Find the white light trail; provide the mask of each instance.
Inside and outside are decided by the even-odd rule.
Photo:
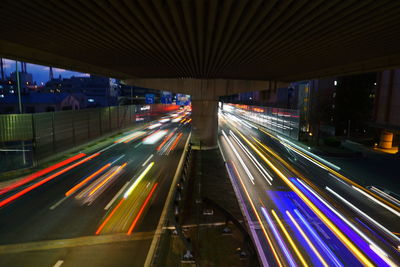
[[[400,217],[400,213],[395,210],[387,205],[381,202],[368,194],[360,189],[354,186],[351,187],[354,189],[371,200],[381,206],[385,208],[391,212],[399,217]]]
[[[330,188],[329,187],[325,187],[328,191],[342,201],[351,208],[363,216],[371,222],[373,223],[395,240],[398,242],[400,242],[400,238],[395,235],[390,231],[382,225],[373,219],[365,213],[352,204]]]
[[[368,243],[369,243],[371,249],[374,248],[373,250],[374,252],[379,251],[380,253],[381,254],[377,253],[385,262],[390,261],[387,257],[388,257],[386,253],[373,241],[368,237],[352,223],[348,220],[334,208],[329,204],[320,196],[305,183],[299,179],[296,179],[305,187],[318,199],[326,206],[336,215],[343,221],[351,228],[362,238]]]
[[[230,133],[239,146],[240,146],[245,153],[250,159],[262,175],[264,178],[269,184],[269,185],[273,185],[272,184],[268,179],[269,178],[272,182],[273,178],[271,176],[265,169],[257,160],[242,143],[231,130]]]
[[[237,157],[243,168],[248,176],[250,180],[253,184],[254,186],[254,183],[255,185],[254,178],[243,161],[241,157],[224,131],[222,129],[222,132],[227,141],[234,153]]]

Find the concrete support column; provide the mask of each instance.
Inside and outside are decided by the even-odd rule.
[[[218,121],[218,100],[201,100],[192,99],[192,142],[195,148],[203,150],[217,148]]]

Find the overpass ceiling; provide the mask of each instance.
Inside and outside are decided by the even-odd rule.
[[[140,0],[61,0],[53,1],[31,0],[2,0],[0,11],[1,22],[0,51],[1,56],[61,67],[123,78],[171,78],[175,77],[273,80],[290,81],[329,75],[368,71],[400,66],[400,1],[368,0],[329,1],[313,0],[306,1],[208,0]]]

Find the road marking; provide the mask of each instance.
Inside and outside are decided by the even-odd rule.
[[[145,240],[152,239],[155,231],[150,231],[148,232],[136,232],[129,236],[124,233],[94,236],[86,236],[68,239],[49,240],[16,244],[0,245],[0,254],[13,253],[18,253],[28,251],[40,251],[65,248],[91,246],[102,244],[114,243],[119,242],[126,242],[140,240]]]
[[[53,267],[60,267],[63,263],[65,261],[61,260],[58,260],[56,263],[56,265],[55,263]]]
[[[118,192],[109,203],[108,203],[104,209],[104,210],[108,210],[110,208],[117,198],[124,190],[129,184],[129,180]]]
[[[97,153],[101,153],[113,147],[119,143],[115,143],[111,145],[105,148],[104,148]]]
[[[68,198],[68,196],[66,196],[64,197],[48,209],[53,210]]]
[[[141,141],[140,143],[139,143],[133,147],[135,148],[139,147],[142,143]]]
[[[122,155],[112,162],[110,164],[112,165],[118,161],[119,160],[121,159],[126,155],[124,154]]]
[[[152,153],[142,165],[144,167],[148,162],[154,155]]]

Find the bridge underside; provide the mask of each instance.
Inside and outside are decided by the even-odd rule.
[[[117,1],[105,0],[97,1],[75,0],[44,1],[38,0],[3,0],[0,10],[2,21],[2,33],[0,37],[0,57],[20,60],[122,79],[137,85],[149,84],[151,88],[187,93],[193,96],[193,117],[194,129],[199,131],[198,138],[209,140],[204,129],[216,126],[214,122],[205,122],[206,118],[216,117],[216,102],[219,95],[236,93],[260,88],[264,90],[279,87],[279,83],[329,76],[381,70],[400,66],[400,2],[388,0],[376,1],[287,1],[175,0],[131,0]]]
[[[184,0],[172,1],[150,0],[110,1],[62,0],[49,2],[38,0],[3,0],[0,15],[2,19],[2,33],[0,37],[0,56],[20,60],[120,78],[209,78],[292,81],[341,74],[370,71],[400,66],[400,1],[278,1]]]

